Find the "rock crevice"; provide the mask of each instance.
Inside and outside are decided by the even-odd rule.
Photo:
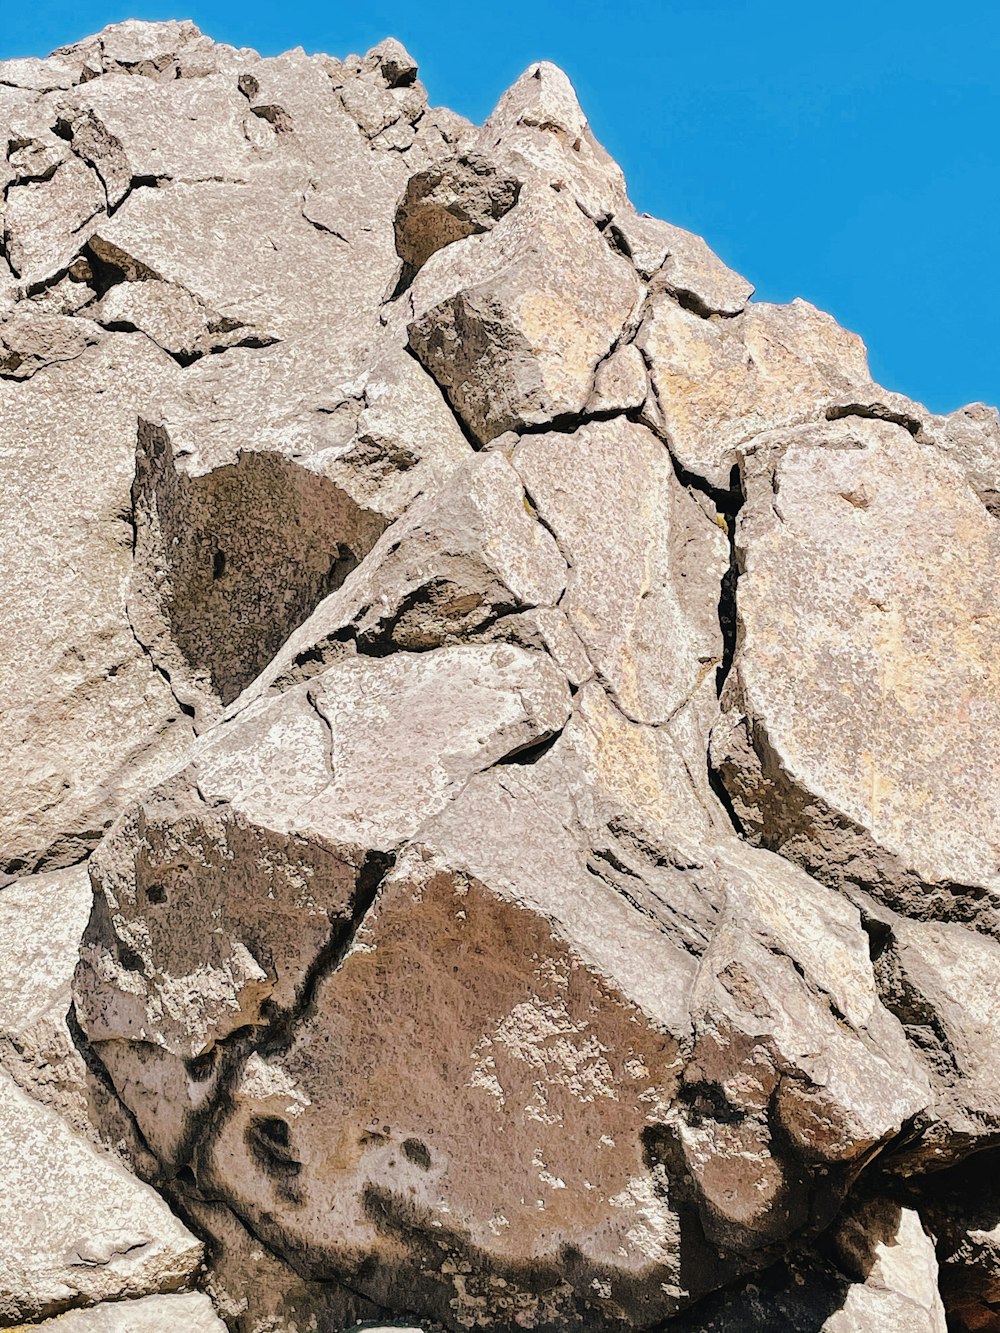
[[[12,573],[2,635],[0,918],[21,943],[0,970],[0,1076],[11,1082],[0,1195],[19,1249],[0,1257],[0,1321],[64,1319],[67,1329],[342,1330],[378,1319],[436,1329],[711,1333],[981,1333],[997,1323],[997,1202],[976,1174],[1000,1142],[998,619],[1000,417],[980,404],[942,418],[872,382],[862,341],[807,303],[766,304],[696,236],[636,211],[561,70],[532,64],[480,128],[430,104],[411,56],[394,40],[342,61],[295,51],[270,59],[212,42],[191,24],[128,22],[51,56],[0,64],[0,494],[0,545]],[[54,1209],[41,1162],[77,1211]]]

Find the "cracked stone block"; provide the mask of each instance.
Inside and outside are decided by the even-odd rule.
[[[464,158],[453,159],[411,177],[395,215],[396,251],[414,273],[438,250],[454,241],[487,231],[516,204],[521,184],[514,178],[504,174],[486,157],[474,154]]]
[[[652,391],[647,408],[648,419],[664,437],[683,468],[722,490],[727,486],[741,446],[763,432],[822,418],[832,409],[870,397],[876,388],[871,381],[862,339],[840,327],[831,317],[798,298],[787,306],[753,303],[732,319],[708,319],[678,303],[667,291],[653,296],[636,340],[648,366]]]
[[[251,146],[243,127],[250,111],[230,74],[221,73],[193,79],[178,79],[166,85],[143,78],[103,78],[83,84],[64,104],[75,116],[71,141],[74,151],[88,158],[109,187],[109,201],[117,208],[132,181],[246,180],[261,159]]]
[[[75,1046],[68,1022],[72,979],[78,959],[80,941],[91,911],[92,895],[87,867],[82,864],[40,875],[23,877],[0,891],[0,934],[8,943],[0,961],[0,1063],[17,1084],[36,1100],[50,1106],[83,1133],[88,1132],[90,1110],[84,1060]]]
[[[519,474],[502,453],[470,456],[439,490],[418,499],[383,535],[360,568],[347,579],[341,591],[325,600],[289,638],[238,706],[262,693],[306,678],[355,647],[366,653],[379,653],[394,647],[414,651],[440,647],[463,636],[480,635],[500,619],[536,608],[554,608],[566,586],[567,567],[550,532],[541,524],[526,497]]]
[[[570,200],[545,187],[523,188],[517,205],[487,233],[447,245],[425,264],[414,283],[410,299],[416,316],[408,325],[409,346],[438,383],[473,436],[483,445],[509,430],[548,424],[556,418],[582,413],[591,395],[595,369],[611,350],[638,304],[641,286],[630,264],[610,250],[596,229]]]
[[[939,1270],[932,1237],[924,1230],[917,1212],[887,1199],[874,1198],[849,1208],[828,1242],[753,1277],[719,1297],[709,1298],[694,1315],[676,1321],[677,1333],[946,1333],[945,1311],[937,1287]]]
[[[152,423],[140,422],[133,498],[137,549],[129,598],[130,616],[153,657],[195,708],[230,702],[249,684],[313,607],[337,586],[373,546],[385,523],[358,505],[336,485],[278,453],[246,450],[232,463],[195,476],[177,468],[168,432]]]
[[[561,70],[532,64],[480,128],[429,103],[412,57],[392,38],[342,61],[296,49],[272,58],[214,43],[188,22],[125,22],[41,60],[0,66],[0,563],[7,574],[0,642],[0,1053],[7,1187],[0,1189],[0,1323],[101,1330],[181,1328],[273,1333],[408,1326],[462,1333],[644,1333],[942,1333],[995,1323],[997,1098],[995,616],[1000,417],[978,404],[942,418],[872,382],[862,342],[806,303],[767,305],[696,236],[636,212]]]
[[[6,500],[0,511],[0,559],[6,572],[5,614],[0,625],[0,658],[5,706],[0,717],[0,786],[6,797],[0,819],[0,878],[73,864],[90,851],[127,801],[176,762],[193,733],[188,718],[136,639],[127,615],[124,592],[132,562],[131,496],[138,410],[167,389],[176,366],[145,339],[134,335],[90,346],[75,360],[53,364],[23,383],[0,378],[0,483]]]
[[[952,1328],[961,1333],[991,1333],[997,1322],[997,1306],[1000,1301],[1000,1192],[997,1188],[996,1149],[975,1156],[957,1168],[934,1175],[919,1205],[925,1226],[936,1237],[940,1276],[941,1296]]]
[[[830,884],[860,887],[906,916],[956,921],[997,934],[999,810],[993,731],[1000,716],[996,610],[992,592],[1000,559],[1000,531],[956,462],[892,424],[855,419],[768,437],[745,450],[743,482],[747,498],[735,531],[740,573],[737,596],[738,648],[723,696],[724,716],[713,735],[712,758],[747,836],[793,859]]]
[[[620,168],[596,140],[570,82],[563,70],[544,60],[530,66],[504,94],[482,128],[479,138],[482,148],[544,184],[569,192],[585,215],[601,222],[620,210],[626,202],[625,182]]]
[[[197,1187],[227,1205],[286,1262],[308,1254],[310,1276],[340,1278],[381,1306],[417,1296],[428,1316],[466,1323],[484,1303],[500,1317],[612,1327],[677,1307],[742,1270],[750,1254],[803,1228],[824,1189],[927,1102],[926,1083],[908,1057],[901,1027],[878,1006],[866,940],[855,909],[790,866],[737,845],[708,859],[663,841],[678,824],[693,838],[706,819],[666,733],[625,720],[600,692],[565,733],[567,685],[545,659],[513,648],[482,645],[341,661],[304,684],[251,706],[213,743],[207,737],[187,778],[174,780],[106,842],[93,864],[104,903],[93,919],[76,988],[81,1021],[103,1056],[127,1042],[158,1046],[207,1089],[198,1117],[213,1128],[196,1143],[167,1123],[198,1094],[160,1096],[163,1061],[119,1052],[109,1067],[150,1141],[194,1156]],[[289,927],[288,907],[262,894],[293,844],[312,860],[335,846],[393,852],[410,840],[393,871],[352,910],[355,925],[331,952]],[[222,932],[192,929],[194,910],[216,919],[232,861],[270,870],[231,899]],[[803,894],[811,899],[812,943],[795,936]],[[652,974],[643,962],[652,947],[669,950],[670,965]],[[210,852],[202,829],[227,830],[228,853]],[[402,1033],[378,1016],[408,1011]],[[525,1274],[549,1273],[542,1296]],[[214,1042],[216,1074],[200,1067]],[[496,741],[482,732],[496,706]],[[196,962],[190,939],[211,947]]]
[[[551,530],[570,570],[563,608],[590,657],[597,674],[623,711],[638,722],[666,723],[704,677],[715,670],[723,655],[716,608],[727,557],[725,538],[677,481],[668,453],[647,428],[620,418],[586,425],[570,433],[531,435],[516,446],[512,460],[543,523]]]
[[[36,1320],[74,1306],[178,1290],[189,1284],[203,1258],[203,1245],[186,1230],[152,1189],[133,1178],[116,1160],[78,1139],[55,1112],[34,1102],[1,1071],[3,1132],[0,1136],[0,1232],[5,1238],[0,1262],[0,1316],[9,1323]]]
[[[53,314],[49,315],[21,312],[5,317],[0,314],[0,379],[25,380],[54,363],[76,360],[89,347],[97,342],[100,331],[86,321]]]
[[[17,276],[25,286],[47,280],[69,265],[106,216],[107,197],[99,175],[79,159],[71,158],[58,166],[51,179],[16,185],[8,190],[4,211],[4,244],[8,261]]]
[[[864,895],[856,894],[869,933],[877,983],[883,1005],[898,1017],[926,1070],[936,1096],[921,1120],[922,1134],[895,1155],[894,1169],[901,1172],[931,1168],[936,1169],[996,1142],[1000,1133],[1000,1114],[995,1093],[1000,1081],[1000,942],[987,935],[969,930],[957,922],[915,921],[877,905]]]
[[[645,214],[623,213],[614,217],[608,229],[613,241],[632,261],[640,275],[646,280],[653,279],[654,289],[666,291],[704,317],[716,314],[733,317],[745,308],[754,290],[751,284],[724,265],[701,237]]]

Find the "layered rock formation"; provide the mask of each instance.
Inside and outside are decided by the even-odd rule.
[[[872,382],[862,342],[806,303],[765,304],[695,236],[635,211],[562,72],[543,62],[525,72],[481,128],[430,106],[411,57],[393,40],[345,61],[295,51],[271,60],[211,42],[188,23],[125,23],[49,58],[0,63],[5,150],[0,168],[0,519],[5,579],[0,922],[13,945],[0,963],[0,1052],[7,1123],[0,1163],[0,1320],[86,1330],[341,1331],[362,1320],[431,1329],[905,1333],[1000,1329],[1000,1208],[992,1182],[1000,1148],[1000,785],[997,780],[1000,418],[979,404],[942,419]]]

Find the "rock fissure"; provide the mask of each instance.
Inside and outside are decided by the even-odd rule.
[[[213,43],[188,23],[123,23],[45,60],[0,63],[10,142],[0,172],[0,425],[4,436],[0,544],[10,570],[0,755],[0,934],[0,1065],[14,1077],[3,1144],[31,1143],[32,1177],[0,1151],[0,1229],[21,1245],[12,1278],[0,1272],[0,1313],[24,1324],[87,1303],[110,1325],[197,1278],[207,1294],[161,1318],[248,1333],[409,1321],[450,1332],[846,1333],[877,1328],[982,1333],[995,1317],[999,1214],[983,1183],[960,1174],[1000,1140],[997,755],[1000,633],[992,597],[999,571],[1000,417],[979,404],[941,418],[873,383],[862,342],[805,302],[765,303],[696,236],[636,211],[561,70],[534,63],[479,128],[429,103],[412,58],[391,39],[361,57],[261,56]],[[122,1206],[65,1187],[63,1115],[164,1193],[195,1236],[121,1169]]]

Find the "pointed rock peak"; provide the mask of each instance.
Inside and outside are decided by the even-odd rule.
[[[627,195],[622,170],[594,137],[568,76],[555,65],[544,61],[533,64],[502,97],[482,129],[480,139],[483,150],[514,159],[531,174],[560,190],[568,188],[584,213],[602,224],[627,205]]]
[[[503,95],[486,123],[487,127],[502,132],[518,126],[545,130],[556,134],[577,137],[588,133],[589,126],[572,84],[565,72],[551,62],[541,61],[531,65]]]
[[[389,89],[411,86],[416,81],[418,70],[417,63],[398,40],[390,37],[379,43],[368,52],[363,59],[362,65],[365,70],[378,70]]]

